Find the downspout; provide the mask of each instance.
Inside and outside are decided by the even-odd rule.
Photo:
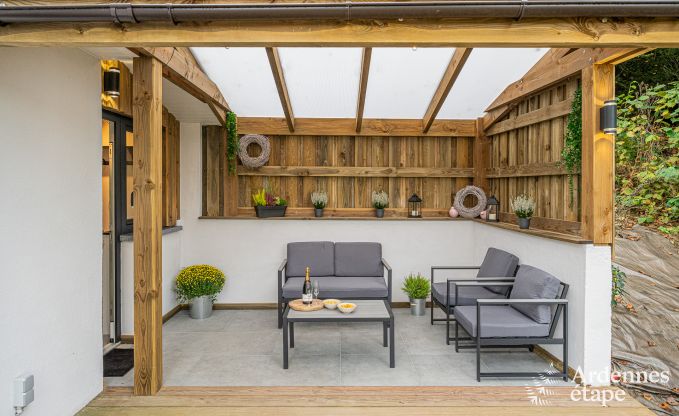
[[[205,5],[183,4],[133,4],[125,3],[90,5],[0,6],[0,23],[37,23],[80,22],[130,24],[149,22],[167,22],[177,24],[182,22],[245,20],[315,20],[334,21],[424,19],[441,18],[509,18],[513,19],[532,18],[615,17],[679,17],[679,2],[675,0],[488,0],[473,1],[442,1],[399,3],[392,2],[340,3],[251,4],[209,4]]]

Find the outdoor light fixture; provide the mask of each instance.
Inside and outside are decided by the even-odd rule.
[[[500,203],[494,195],[487,199],[486,216],[486,221],[491,222],[499,222],[499,211]]]
[[[109,96],[116,97],[120,97],[120,69],[111,67],[104,72],[104,94]]]
[[[600,128],[604,133],[613,135],[617,133],[617,109],[616,100],[606,100],[600,110]]]
[[[408,218],[422,218],[421,211],[421,206],[422,200],[417,194],[413,194],[408,200]]]

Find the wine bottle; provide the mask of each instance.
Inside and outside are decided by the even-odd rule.
[[[310,279],[310,267],[306,267],[306,273],[302,291],[302,300],[305,305],[310,305],[312,302],[313,297],[312,295],[312,291]]]

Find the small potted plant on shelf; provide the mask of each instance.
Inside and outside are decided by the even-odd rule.
[[[512,200],[510,205],[513,211],[518,219],[518,224],[520,229],[528,229],[530,225],[530,221],[535,209],[535,202],[533,198],[529,196],[523,195],[519,195]]]
[[[410,307],[411,315],[418,316],[422,316],[425,314],[426,304],[426,299],[430,292],[430,281],[419,273],[417,274],[410,274],[405,278],[402,289],[408,296],[410,300]]]
[[[322,217],[324,208],[327,206],[328,200],[328,194],[324,191],[316,191],[311,194],[311,200],[314,207],[314,211],[315,217]]]
[[[209,317],[212,313],[213,304],[217,295],[223,288],[225,281],[225,276],[223,272],[213,266],[205,265],[192,265],[181,270],[176,279],[176,288],[177,298],[180,303],[190,303],[190,317],[196,319],[204,319]]]
[[[383,218],[384,214],[384,208],[388,206],[389,199],[388,195],[385,191],[382,190],[378,191],[372,191],[372,203],[375,210],[375,214],[377,218]]]
[[[253,202],[255,206],[256,215],[260,218],[277,217],[281,217],[285,216],[287,205],[287,201],[283,198],[279,196],[275,196],[273,192],[269,189],[262,189],[252,195]]]

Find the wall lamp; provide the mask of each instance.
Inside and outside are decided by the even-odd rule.
[[[616,100],[606,100],[600,110],[600,129],[606,134],[611,134],[613,135],[617,133],[617,107]]]
[[[120,70],[117,68],[108,68],[104,73],[104,94],[114,97],[120,97]]]

